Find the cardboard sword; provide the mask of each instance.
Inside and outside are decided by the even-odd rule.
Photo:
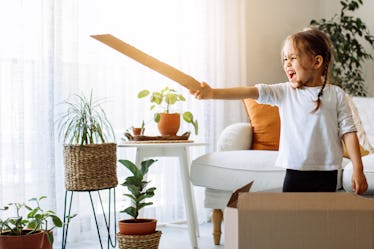
[[[128,44],[110,34],[101,34],[99,35],[90,35],[95,39],[126,55],[127,56],[144,65],[159,73],[189,89],[198,89],[200,85],[199,81],[179,70],[159,60]]]

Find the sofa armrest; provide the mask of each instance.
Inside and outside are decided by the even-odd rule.
[[[217,149],[219,151],[242,150],[249,150],[251,146],[252,142],[252,128],[250,123],[248,122],[242,123],[237,123],[230,125],[224,129],[222,133],[220,135],[218,140]]]

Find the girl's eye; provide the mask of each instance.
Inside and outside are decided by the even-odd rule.
[[[292,56],[291,58],[292,60],[296,60],[298,58],[296,56]]]

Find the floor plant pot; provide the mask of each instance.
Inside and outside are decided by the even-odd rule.
[[[160,119],[158,123],[158,127],[159,131],[162,136],[175,136],[177,133],[180,127],[180,114],[178,113],[160,113]]]
[[[65,178],[65,186],[67,190],[72,190],[81,191],[105,189],[117,186],[118,182],[116,173],[117,163],[116,153],[117,147],[115,143],[107,143],[103,144],[73,145],[64,145]]]
[[[117,238],[119,246],[119,249],[158,249],[159,242],[161,235],[161,231],[156,231],[157,219],[125,219],[127,220],[122,220],[118,222],[119,228],[119,233],[117,234]]]
[[[47,232],[44,232],[44,236],[42,249],[52,249],[52,244],[49,242],[48,237],[46,233]],[[53,233],[53,231],[50,232]]]
[[[129,235],[142,235],[151,234],[155,232],[156,230],[157,220],[155,219],[125,219],[127,220],[122,220],[118,222],[119,228],[119,232],[120,234]]]
[[[117,233],[116,237],[117,237],[119,249],[158,249],[159,243],[161,236],[162,232],[160,231],[155,231],[154,233],[145,235],[126,235],[118,233]]]
[[[26,233],[30,231],[31,230],[24,230],[25,235],[15,236],[11,236],[4,233],[0,235],[0,249],[42,249],[44,237],[44,233],[43,231],[39,231],[35,233],[26,235]]]

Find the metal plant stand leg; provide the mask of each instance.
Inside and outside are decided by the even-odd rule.
[[[65,191],[64,210],[64,215],[63,222],[64,220],[62,239],[62,249],[66,249],[66,244],[68,233],[69,225],[68,218],[71,214],[71,210],[74,192],[88,192],[95,221],[98,237],[100,243],[101,249],[103,249],[103,245],[99,228],[95,207],[92,196],[92,192],[97,192],[100,203],[100,206],[103,214],[107,236],[107,248],[109,249],[110,247],[115,248],[117,245],[116,235],[117,231],[116,220],[116,195],[115,188],[108,188],[108,217],[105,213],[104,207],[100,193],[101,190],[83,191],[75,191],[67,190]],[[111,219],[112,219],[111,215],[112,189],[113,191],[113,202],[114,236],[111,235]],[[69,191],[70,193],[70,199],[69,196]]]

